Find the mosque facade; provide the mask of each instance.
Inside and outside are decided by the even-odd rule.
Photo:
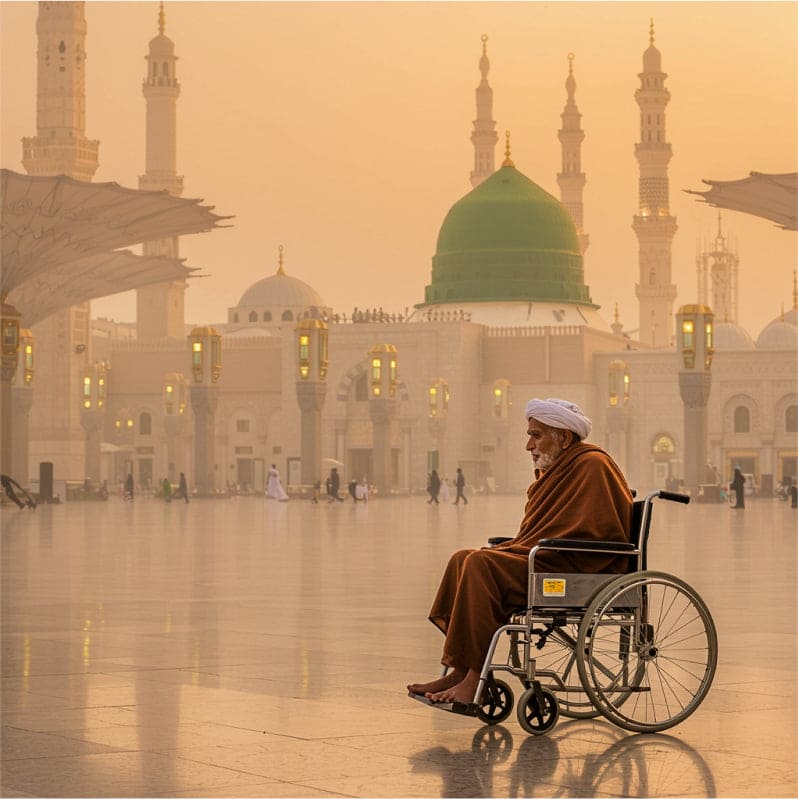
[[[432,467],[451,480],[458,465],[476,491],[522,492],[530,480],[530,464],[524,449],[524,404],[530,396],[561,396],[578,403],[593,421],[592,441],[608,448],[639,492],[685,476],[685,422],[678,377],[684,363],[676,341],[670,250],[677,226],[670,213],[667,168],[671,150],[665,134],[665,109],[669,96],[652,27],[635,98],[641,112],[641,136],[634,150],[640,166],[639,209],[632,222],[640,246],[638,292],[640,323],[637,339],[624,332],[617,318],[608,323],[592,301],[584,261],[589,239],[583,225],[581,143],[585,136],[575,98],[576,82],[570,57],[561,130],[562,164],[557,178],[561,196],[556,199],[514,166],[508,136],[503,163],[495,169],[496,134],[485,36],[479,65],[471,190],[456,202],[443,220],[422,301],[405,317],[374,309],[344,314],[327,304],[280,248],[274,264],[206,334],[221,336],[221,365],[214,390],[218,402],[210,420],[213,484],[218,491],[230,485],[262,491],[269,466],[275,463],[289,489],[313,481],[302,462],[307,426],[301,334],[308,328],[325,330],[324,368],[313,401],[320,423],[320,456],[313,467],[322,483],[330,464],[338,463],[345,479],[380,476],[380,492],[422,493]],[[736,283],[738,263],[720,236],[697,265],[700,304],[715,305],[711,390],[707,406],[707,483],[728,480],[736,464],[768,495],[781,479],[798,475],[798,298],[793,287],[793,309],[773,320],[755,340],[736,323]],[[137,327],[94,320],[90,357],[103,368],[107,383],[99,473],[86,476],[115,482],[131,471],[141,486],[184,472],[193,483],[198,431],[192,399],[193,366],[183,318],[183,285],[169,284],[139,292]],[[161,15],[158,35],[150,42],[144,88],[147,105],[147,157],[142,186],[179,193],[183,184],[175,169],[174,129],[179,91],[174,48]],[[391,353],[389,396],[375,397],[376,353]],[[32,427],[29,466],[32,475],[51,443]],[[40,390],[34,399],[43,414],[58,400]],[[177,254],[177,240],[153,243],[154,250]],[[56,473],[73,468],[56,460]]]

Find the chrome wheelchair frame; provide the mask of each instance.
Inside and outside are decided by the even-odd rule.
[[[630,543],[545,538],[529,552],[528,608],[520,610],[493,635],[472,703],[428,703],[440,709],[475,717],[490,725],[509,717],[515,700],[509,684],[493,675],[504,672],[519,679],[524,689],[516,705],[517,718],[523,729],[533,735],[545,734],[554,727],[560,714],[572,718],[592,718],[601,715],[622,728],[636,732],[657,732],[679,724],[697,709],[709,691],[716,670],[718,649],[716,628],[706,604],[694,589],[677,577],[647,568],[647,548],[654,498],[689,503],[689,496],[656,490],[634,504]],[[599,554],[616,553],[627,556],[631,565],[625,574],[555,574],[535,571],[535,558],[540,551],[574,551]],[[510,539],[492,538],[492,546]]]

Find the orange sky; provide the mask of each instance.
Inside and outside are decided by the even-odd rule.
[[[166,2],[166,33],[175,41],[182,94],[178,102],[178,172],[185,176],[185,197],[202,197],[220,213],[236,215],[233,228],[181,239],[181,254],[210,277],[191,283],[185,313],[191,323],[221,322],[249,285],[276,270],[278,244],[285,245],[285,271],[310,283],[337,312],[372,306],[399,313],[423,299],[440,224],[451,205],[469,190],[474,151],[470,142],[482,33],[487,34],[497,130],[511,129],[515,166],[556,197],[561,148],[556,136],[564,103],[568,51],[575,52],[576,101],[583,116],[584,217],[591,243],[585,259],[586,282],[608,320],[617,301],[625,328],[637,328],[637,241],[630,224],[637,209],[638,168],[634,153],[640,118],[634,98],[652,16],[671,95],[666,130],[674,155],[670,165],[671,209],[679,228],[673,245],[673,278],[679,289],[675,307],[696,300],[695,256],[699,240],[716,234],[717,212],[681,190],[702,188],[701,179],[738,179],[752,171],[789,172],[798,170],[797,63],[798,3],[725,2],[455,3]],[[100,167],[94,179],[135,187],[144,167],[144,101],[141,91],[148,42],[157,32],[157,2],[87,2],[87,137],[100,139]],[[724,211],[723,229],[736,242],[740,257],[740,321],[754,335],[792,301],[792,276],[796,263],[796,235],[755,217]],[[21,171],[21,137],[35,135],[36,3],[1,2],[0,160],[2,166]],[[132,321],[136,314],[133,294],[93,302],[94,313]]]

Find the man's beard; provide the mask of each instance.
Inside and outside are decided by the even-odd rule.
[[[561,453],[561,451],[557,451],[549,453],[540,454],[535,465],[538,470],[545,471],[551,468]]]

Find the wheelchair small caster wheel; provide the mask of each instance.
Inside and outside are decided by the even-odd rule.
[[[513,692],[507,684],[500,680],[489,680],[483,692],[483,697],[477,712],[477,717],[484,723],[491,725],[499,723],[508,717],[512,711],[514,700]]]
[[[550,731],[555,725],[559,716],[559,708],[556,697],[550,690],[541,687],[537,691],[534,686],[525,691],[521,696],[517,704],[517,718],[522,728],[528,733],[534,735],[543,735]],[[539,695],[542,699],[542,708],[540,699]]]

